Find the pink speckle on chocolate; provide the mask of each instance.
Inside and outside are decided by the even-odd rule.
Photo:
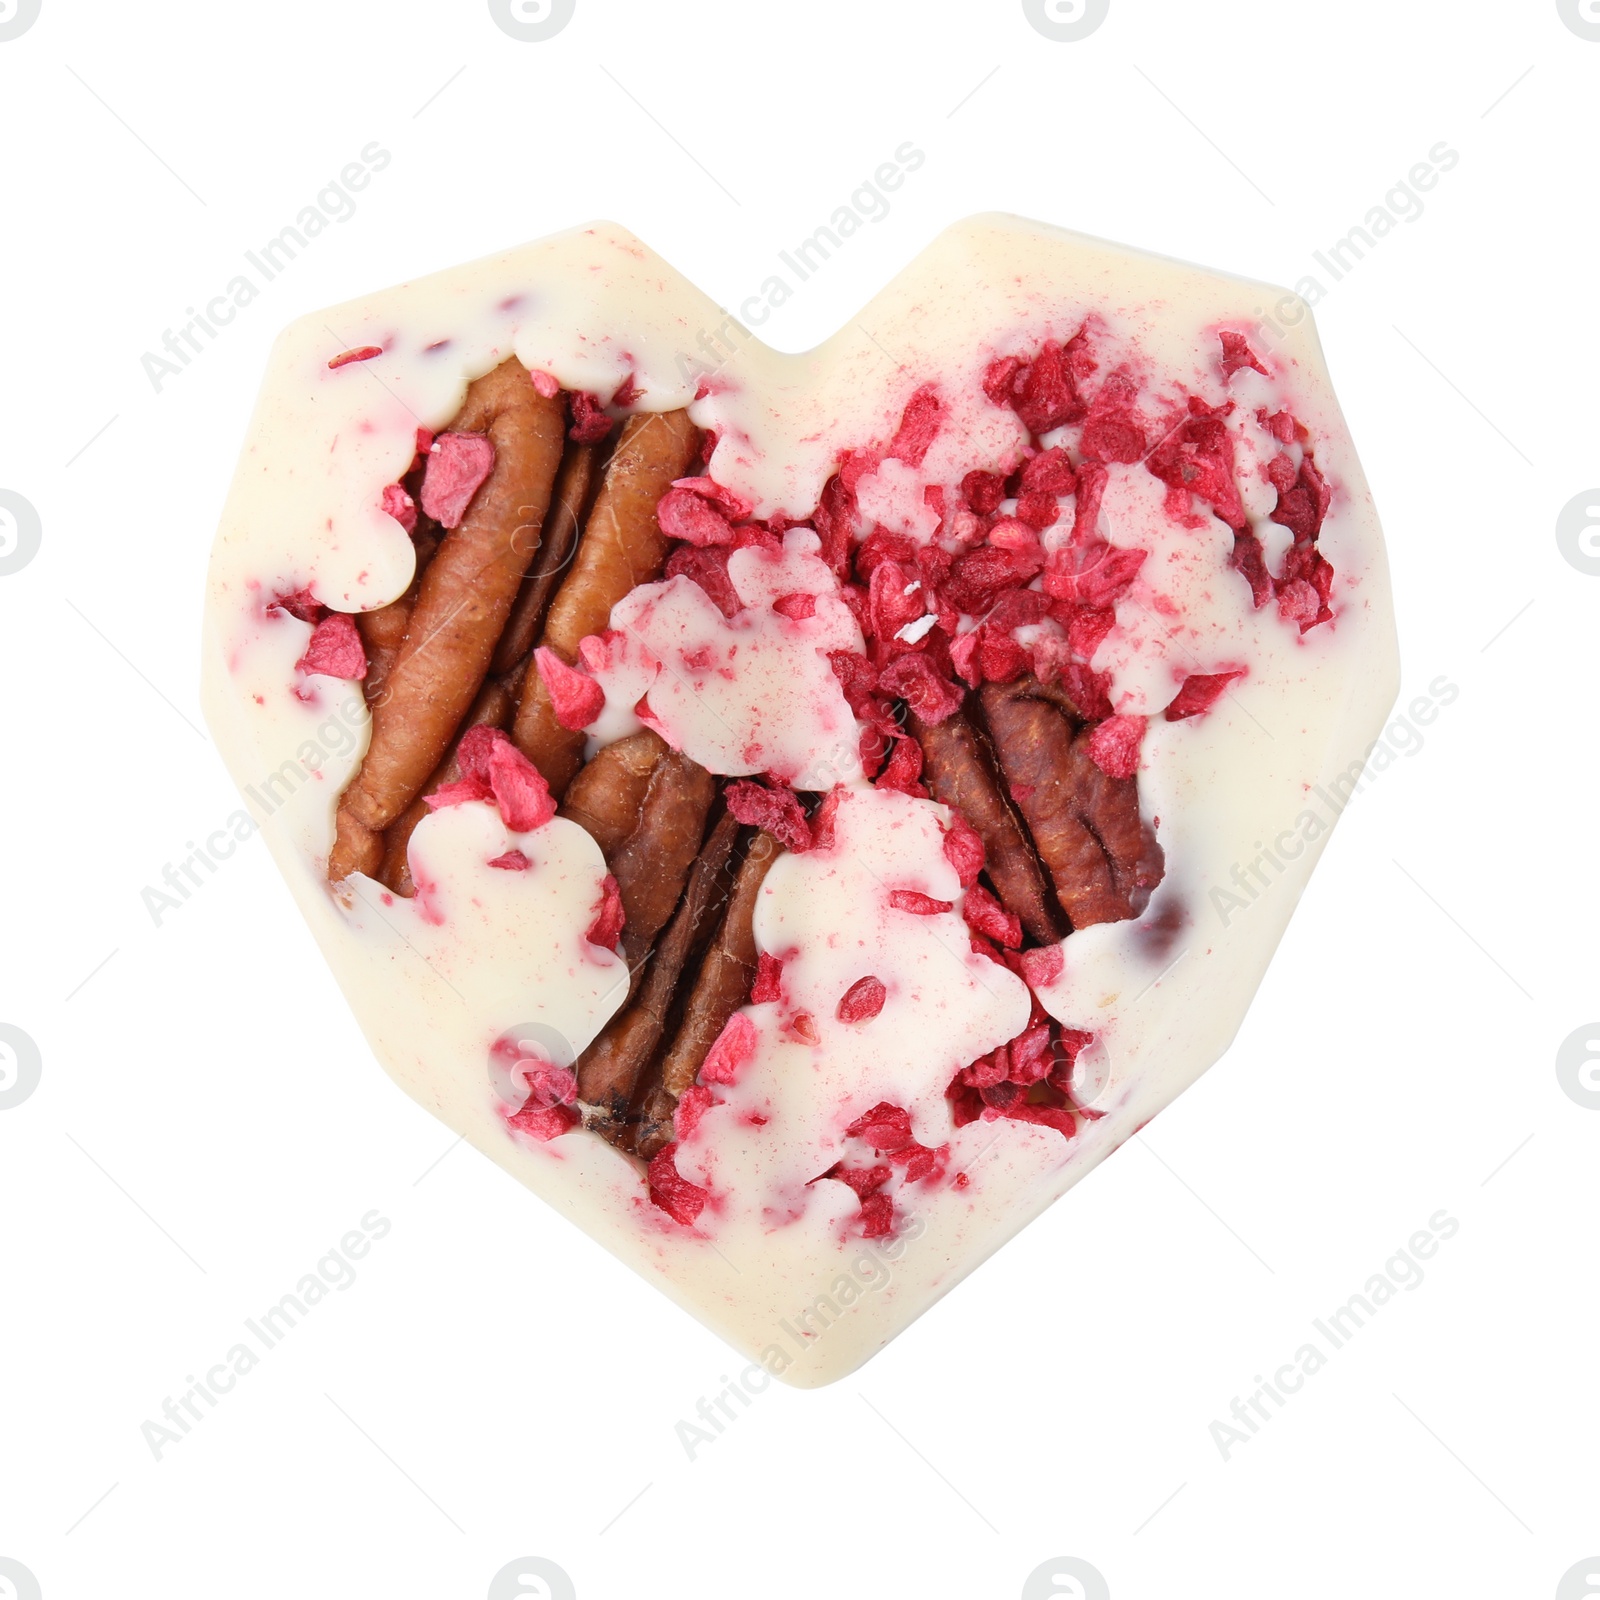
[[[421,492],[422,509],[448,530],[459,526],[470,500],[494,467],[494,448],[489,439],[482,434],[449,433],[438,436],[429,451]]]

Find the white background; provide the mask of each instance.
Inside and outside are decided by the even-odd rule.
[[[579,1596],[1017,1596],[1040,1563],[1067,1554],[1095,1565],[1113,1597],[1552,1596],[1572,1564],[1600,1554],[1596,1250],[1600,1115],[1561,1091],[1560,1041],[1595,1018],[1596,577],[1561,557],[1558,512],[1600,478],[1594,110],[1600,55],[1546,0],[1456,3],[1121,0],[1083,42],[1047,40],[1016,4],[584,0],[557,38],[517,43],[477,0],[450,5],[44,3],[37,23],[0,47],[5,224],[0,483],[38,508],[42,549],[0,582],[5,856],[1,1019],[38,1043],[40,1087],[0,1117],[0,1555],[27,1566],[44,1597],[479,1596],[514,1557],[558,1562]],[[1405,667],[1402,706],[1444,674],[1460,694],[1348,811],[1231,1053],[1150,1128],[857,1375],[820,1393],[771,1389],[692,1462],[673,1431],[735,1369],[732,1353],[396,1092],[376,1066],[257,839],[158,929],[139,892],[238,807],[197,712],[198,622],[207,549],[273,333],[304,311],[601,215],[627,223],[725,305],[736,305],[906,139],[927,163],[762,330],[790,350],[825,336],[956,217],[1001,208],[1279,283],[1323,279],[1317,323],[1388,533]],[[139,1430],[374,1207],[393,1223],[351,1287],[326,1301],[158,1463]],[[155,393],[139,362],[373,139],[391,165],[183,374]],[[1224,1461],[1208,1430],[1442,1207],[1458,1233],[1261,1432]],[[1314,262],[1442,140],[1460,163],[1340,284]]]

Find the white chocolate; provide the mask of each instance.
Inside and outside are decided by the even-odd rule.
[[[1327,836],[1300,821],[1367,752],[1397,691],[1397,658],[1381,532],[1306,313],[1276,341],[1258,329],[1261,306],[1296,304],[1278,291],[1007,217],[983,216],[952,227],[842,331],[811,353],[785,356],[750,338],[706,381],[687,355],[724,314],[629,234],[607,223],[568,233],[303,319],[279,338],[212,555],[203,686],[209,723],[380,1062],[412,1096],[751,1357],[801,1386],[833,1381],[871,1355],[1192,1082],[1229,1044]],[[684,579],[623,601],[597,743],[629,731],[640,694],[675,742],[719,772],[832,773],[851,789],[837,813],[840,849],[780,859],[764,884],[755,926],[760,948],[785,957],[784,1002],[749,1007],[757,1048],[678,1152],[679,1171],[713,1197],[692,1230],[649,1203],[637,1164],[581,1129],[544,1144],[507,1130],[488,1062],[496,1038],[532,1023],[576,1056],[623,999],[621,961],[587,943],[605,866],[588,835],[563,820],[514,836],[485,802],[442,809],[413,835],[414,901],[359,878],[337,893],[324,880],[335,802],[365,747],[366,714],[356,687],[296,672],[311,629],[269,603],[306,585],[334,609],[376,608],[403,592],[412,574],[411,543],[378,502],[411,461],[416,427],[444,428],[471,380],[511,354],[569,386],[609,395],[631,372],[644,410],[682,407],[720,436],[710,475],[766,515],[807,516],[842,451],[887,444],[916,388],[936,383],[948,410],[920,468],[889,460],[861,478],[859,503],[877,522],[924,540],[935,530],[922,490],[1018,464],[1026,433],[980,389],[989,361],[1072,336],[1090,317],[1101,357],[1165,391],[1239,402],[1229,420],[1240,490],[1277,571],[1287,534],[1262,519],[1275,502],[1260,467],[1283,449],[1254,419],[1286,405],[1306,426],[1334,498],[1319,544],[1335,569],[1334,620],[1303,635],[1270,605],[1255,611],[1220,521],[1183,528],[1163,510],[1164,487],[1141,466],[1112,466],[1099,529],[1112,544],[1150,551],[1096,657],[1118,710],[1148,715],[1139,790],[1166,853],[1167,876],[1142,919],[1076,932],[1045,1002],[1057,1018],[1098,1035],[1085,1060],[1101,1115],[1068,1141],[1053,1129],[1001,1120],[952,1129],[943,1092],[956,1068],[1016,1034],[1029,1013],[1025,986],[969,950],[955,877],[940,848],[942,808],[863,786],[851,718],[826,663],[826,650],[860,648],[860,635],[806,533],[790,531],[781,561],[743,550],[729,568],[747,610],[729,622]],[[919,1140],[949,1149],[940,1181],[890,1184],[901,1221],[894,1241],[862,1242],[851,1189],[816,1177],[841,1156],[843,1128],[881,1099],[906,1107]],[[1248,674],[1204,716],[1168,724],[1158,714],[1188,673],[1237,669]],[[838,997],[867,972],[886,983],[885,1010],[867,1024],[838,1021]],[[1244,331],[1272,373],[1221,377],[1217,328]],[[714,684],[681,658],[702,644],[742,648],[748,675]],[[953,905],[924,918],[889,908],[886,890],[903,886]],[[772,598],[799,590],[819,595],[816,617],[792,623],[769,610]],[[330,357],[367,343],[383,356],[329,371]],[[328,720],[339,715],[361,737],[341,756]],[[814,1020],[815,1046],[783,1026],[800,1009]],[[515,846],[531,860],[525,872],[487,865]],[[284,968],[269,1004],[293,1005],[293,974]]]

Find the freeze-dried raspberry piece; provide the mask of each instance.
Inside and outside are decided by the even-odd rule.
[[[919,387],[906,404],[899,427],[887,450],[887,455],[914,467],[920,466],[942,423],[944,407],[933,384]]]
[[[835,833],[837,812],[846,792],[842,786],[836,786],[826,796],[811,820],[813,850],[832,850],[836,843]]]
[[[744,1011],[736,1011],[730,1017],[705,1057],[699,1076],[703,1082],[730,1085],[734,1083],[739,1072],[754,1054],[757,1042],[756,1030],[749,1016]]]
[[[887,991],[883,983],[875,976],[870,975],[860,979],[847,990],[840,1000],[837,1009],[837,1015],[840,1021],[854,1023],[868,1021],[880,1014],[885,1003]]]
[[[815,1046],[819,1041],[820,1037],[813,1018],[808,1012],[800,1011],[793,1014],[788,1020],[785,1028],[796,1038],[808,1045]]]
[[[558,724],[570,731],[583,731],[599,717],[605,705],[605,694],[600,682],[569,665],[554,650],[541,646],[535,650],[535,664],[539,675],[549,693],[553,712]]]
[[[329,370],[335,370],[348,364],[366,361],[383,354],[383,347],[375,345],[367,345],[347,350],[330,359],[327,364]]]
[[[1319,534],[1331,500],[1331,489],[1308,454],[1302,460],[1292,481],[1287,484],[1275,481],[1275,487],[1279,487],[1279,502],[1270,515],[1271,520],[1290,529],[1298,540],[1314,541]],[[1276,466],[1278,461],[1287,462],[1287,457],[1280,457],[1271,465]]]
[[[1062,620],[1067,631],[1067,641],[1072,654],[1086,662],[1091,660],[1105,638],[1116,624],[1116,613],[1113,607],[1092,606],[1067,602],[1057,612],[1058,620]]]
[[[1241,368],[1250,368],[1263,375],[1268,375],[1268,370],[1255,355],[1244,336],[1236,331],[1222,330],[1219,335],[1222,351],[1221,367],[1225,381],[1230,379]]]
[[[409,533],[414,532],[417,521],[416,503],[411,496],[399,483],[387,485],[384,489],[381,500],[381,509],[396,520]]]
[[[792,790],[768,788],[747,780],[736,780],[728,785],[725,796],[728,809],[740,823],[762,828],[794,853],[802,853],[812,848],[812,833],[804,809]]]
[[[868,582],[879,565],[886,560],[893,560],[910,569],[915,567],[918,551],[917,543],[908,536],[877,525],[861,542],[855,552],[854,563],[857,576]]]
[[[1277,592],[1279,613],[1284,620],[1299,624],[1303,631],[1315,623],[1320,607],[1320,602],[1315,588],[1306,580],[1294,580],[1282,586]]]
[[[980,616],[1002,589],[1026,582],[1039,572],[1043,563],[1043,555],[1030,549],[1017,550],[989,544],[962,554],[956,559],[944,588],[947,598],[959,611]]]
[[[702,1084],[692,1084],[680,1098],[674,1112],[673,1130],[676,1141],[681,1142],[691,1137],[697,1128],[705,1112],[720,1101],[716,1101],[710,1089]]]
[[[850,560],[850,541],[856,530],[857,513],[854,491],[846,486],[841,475],[836,472],[825,485],[811,522],[822,543],[822,558],[841,579],[847,574]]]
[[[464,778],[458,781],[440,786],[424,796],[424,800],[430,812],[463,803],[492,800],[493,795],[486,781],[474,778]]]
[[[1097,766],[1109,776],[1121,779],[1132,778],[1138,770],[1140,747],[1145,728],[1145,717],[1122,714],[1106,719],[1094,727],[1090,734],[1088,744],[1089,754]]]
[[[561,392],[558,380],[549,372],[534,368],[530,373],[530,379],[535,390],[542,398],[553,399]]]
[[[680,1175],[674,1165],[678,1144],[674,1142],[663,1147],[649,1163],[647,1173],[649,1199],[681,1225],[691,1226],[704,1208],[709,1196],[708,1191],[694,1184]]]
[[[700,548],[690,545],[680,545],[668,560],[665,570],[666,578],[687,577],[702,588],[726,618],[732,619],[742,608],[742,603],[728,573],[728,548]]]
[[[603,880],[600,900],[596,906],[593,920],[585,935],[587,941],[603,948],[614,949],[619,940],[625,924],[625,915],[618,882],[614,876],[607,874]]]
[[[1146,469],[1170,487],[1169,504],[1187,511],[1191,495],[1211,505],[1219,517],[1237,531],[1247,524],[1235,479],[1233,443],[1224,420],[1233,411],[1232,402],[1213,408],[1195,396],[1188,396],[1186,415],[1172,425],[1145,458]]]
[[[286,613],[301,621],[315,623],[323,616],[325,609],[308,588],[304,587],[288,593],[275,595],[266,608]]]
[[[607,437],[611,430],[611,420],[602,408],[597,396],[584,391],[575,391],[570,395],[572,423],[567,436],[574,441],[582,443],[599,442]]]
[[[992,362],[986,367],[981,383],[985,394],[995,406],[1006,406],[1011,404],[1018,375],[1027,365],[1021,357],[1013,355],[1000,358]]]
[[[781,989],[783,962],[767,952],[760,952],[758,956],[757,973],[751,989],[750,1000],[752,1004],[780,1001],[782,997]]]
[[[1011,380],[1009,402],[1024,425],[1034,434],[1042,434],[1062,425],[1082,420],[1086,409],[1078,392],[1064,347],[1054,342],[1046,342],[1031,363]]]
[[[1050,1034],[1051,1028],[1047,1021],[1031,1025],[1007,1045],[1009,1078],[1017,1084],[1028,1086],[1048,1078],[1053,1065]]]
[[[967,890],[963,904],[963,916],[969,927],[1005,948],[1019,949],[1022,941],[1022,926],[1018,917],[1005,911],[998,901],[980,885],[975,884]]]
[[[1022,952],[1020,959],[1022,970],[1021,975],[1030,988],[1035,990],[1048,987],[1058,979],[1064,970],[1064,953],[1061,945],[1056,944]]]
[[[772,603],[772,610],[791,621],[802,621],[814,617],[816,610],[816,596],[806,591],[798,591],[777,597]]]
[[[1013,589],[1001,593],[986,614],[984,620],[987,626],[996,631],[1008,633],[1017,628],[1037,623],[1051,613],[1052,603],[1044,593],[1030,589]]]
[[[864,1198],[861,1205],[862,1237],[869,1239],[888,1236],[893,1232],[893,1203],[889,1196],[882,1193],[873,1193]]]
[[[1245,669],[1213,674],[1192,674],[1186,677],[1176,696],[1163,712],[1165,720],[1172,722],[1199,715],[1209,710],[1232,682],[1245,676]]]
[[[892,890],[889,895],[889,904],[894,909],[920,916],[941,914],[953,910],[953,902],[938,899],[918,891],[910,890]]]
[[[630,371],[621,384],[612,395],[610,403],[613,407],[625,408],[634,404],[641,393],[636,382],[636,374]]]
[[[971,510],[981,515],[989,515],[995,512],[1006,497],[1004,476],[1000,474],[975,470],[963,475],[960,486],[963,501]]]
[[[897,658],[882,673],[879,686],[883,692],[905,700],[919,717],[931,724],[939,724],[960,708],[964,696],[958,688],[940,675],[925,655],[907,654]]]
[[[1265,565],[1264,550],[1257,535],[1247,530],[1236,530],[1228,564],[1244,575],[1250,587],[1254,607],[1261,608],[1273,594],[1273,584]]]
[[[960,812],[952,809],[950,822],[943,838],[943,853],[957,873],[961,887],[971,890],[985,864],[985,847],[981,837]]]
[[[1037,453],[1023,465],[1020,482],[1021,491],[1025,493],[1044,493],[1052,495],[1063,495],[1073,493],[1077,485],[1077,477],[1065,448],[1057,446]]]
[[[575,1107],[565,1104],[541,1106],[531,1103],[506,1118],[509,1125],[542,1142],[547,1142],[569,1131],[579,1123],[580,1117]]]
[[[893,742],[893,749],[888,761],[874,780],[875,787],[896,790],[916,798],[926,798],[927,791],[919,781],[923,763],[923,756],[920,743],[908,737],[897,737]]]
[[[1076,1120],[1072,1113],[1062,1108],[1030,1103],[1025,1100],[1018,1100],[1004,1114],[1011,1120],[1032,1123],[1052,1128],[1069,1140],[1076,1135]]]
[[[733,544],[734,530],[730,523],[709,501],[686,489],[670,488],[657,504],[657,517],[661,530],[667,537],[681,540],[698,547]]]
[[[1040,532],[1056,523],[1061,515],[1061,508],[1055,495],[1047,492],[1025,490],[1017,497],[1015,517],[1032,529]]]
[[[421,509],[447,529],[459,527],[470,500],[493,469],[495,448],[486,435],[468,433],[445,433],[437,437],[429,451],[421,491]]]
[[[365,679],[367,668],[364,647],[352,617],[343,612],[332,612],[316,624],[304,655],[297,664],[301,671],[349,680]]]
[[[921,618],[927,610],[927,599],[921,581],[912,570],[893,559],[883,559],[872,569],[869,585],[869,611],[872,634],[880,643],[891,639],[902,627]]]
[[[976,664],[983,681],[998,683],[1011,682],[1027,670],[1029,662],[1027,652],[1007,633],[986,624],[978,632]]]
[[[512,849],[488,860],[487,865],[492,868],[510,871],[527,871],[531,865],[529,858],[520,849]]]
[[[848,1137],[860,1138],[879,1154],[894,1152],[916,1143],[907,1110],[888,1102],[879,1102],[847,1126],[845,1132]]]
[[[846,700],[855,714],[861,716],[878,684],[878,673],[866,656],[854,651],[829,651],[828,658],[831,668],[839,681]]]
[[[1056,599],[1067,600],[1094,607],[1107,607],[1132,585],[1148,555],[1148,551],[1118,547],[1098,541],[1087,544],[1075,544],[1054,552],[1046,565],[1043,582],[1046,594]]]
[[[719,510],[731,521],[739,521],[749,517],[752,510],[750,503],[718,483],[708,476],[700,475],[673,480],[672,487],[693,492],[709,502]],[[708,457],[712,450],[708,447]]]
[[[1144,427],[1136,409],[1138,393],[1136,385],[1124,375],[1114,373],[1105,380],[1095,398],[1084,424],[1080,446],[1085,460],[1098,463],[1116,462],[1130,464],[1138,461],[1144,454],[1146,443]]]
[[[512,832],[528,832],[543,826],[556,815],[556,805],[545,778],[502,733],[501,740],[494,745],[488,759],[488,781],[505,824]]]
[[[960,635],[949,644],[949,651],[953,667],[962,680],[974,688],[979,687],[983,681],[981,667],[977,658],[979,645],[981,641],[979,629]]]

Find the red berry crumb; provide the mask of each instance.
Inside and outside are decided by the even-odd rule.
[[[869,975],[860,979],[849,988],[839,1002],[837,1013],[840,1020],[847,1023],[864,1022],[876,1017],[882,1011],[886,998],[886,987],[877,977]]]
[[[709,1198],[707,1191],[681,1176],[674,1165],[678,1146],[675,1142],[667,1145],[650,1161],[648,1168],[648,1190],[651,1201],[681,1225],[690,1226],[695,1222]]]

